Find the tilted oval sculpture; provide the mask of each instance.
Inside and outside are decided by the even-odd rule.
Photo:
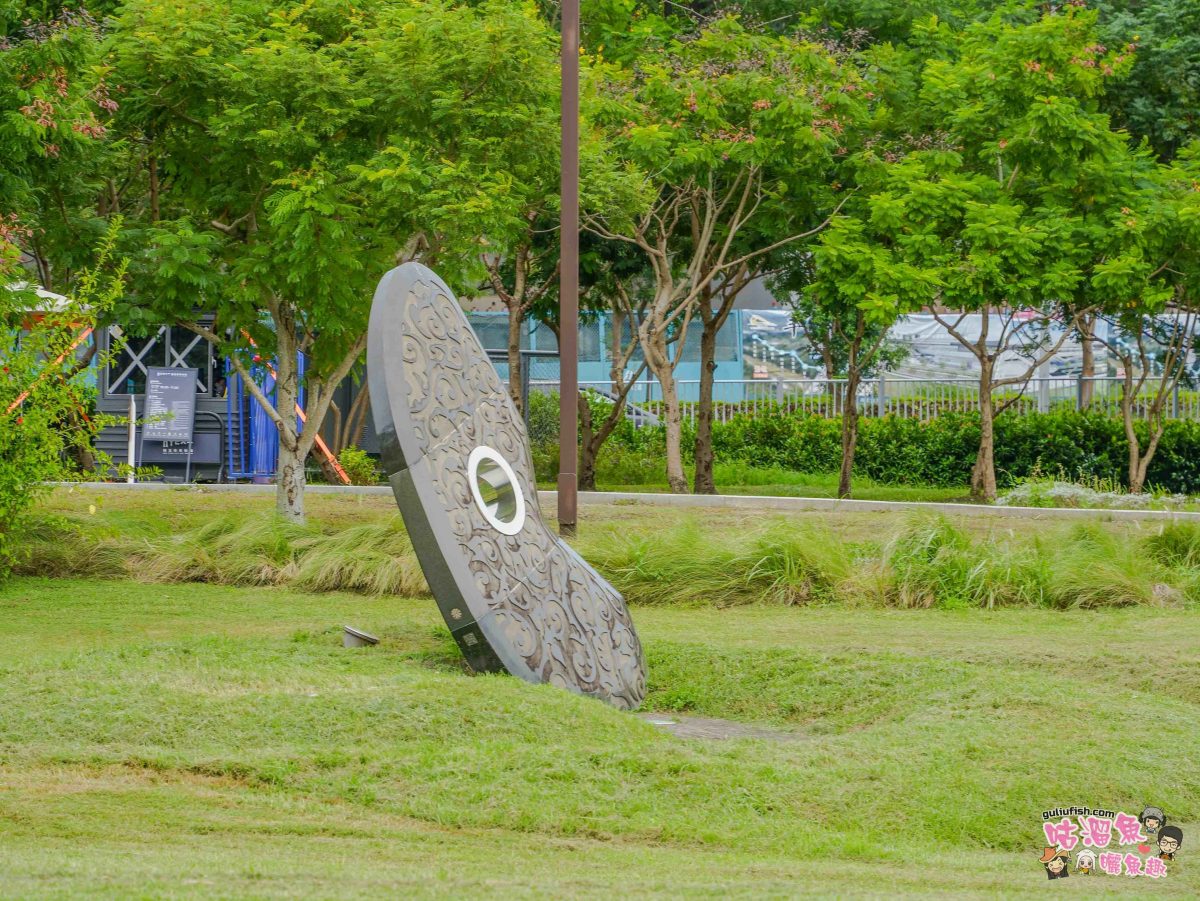
[[[505,671],[531,682],[548,682],[632,710],[645,693],[645,665],[641,646],[622,596],[549,528],[540,514],[525,424],[450,289],[429,268],[409,262],[385,274],[375,293],[368,332],[368,373],[374,423],[381,442],[382,460],[421,567],[450,630],[474,671]]]

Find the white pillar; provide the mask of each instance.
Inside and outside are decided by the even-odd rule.
[[[130,468],[126,481],[131,484],[135,482],[134,468],[136,468],[136,429],[137,409],[135,396],[131,393],[129,396],[127,461]]]

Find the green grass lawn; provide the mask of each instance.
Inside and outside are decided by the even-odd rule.
[[[799,473],[780,467],[760,467],[743,464],[718,464],[714,468],[714,478],[722,494],[823,498],[837,498],[838,473]],[[859,500],[926,502],[970,502],[968,486],[946,488],[922,486],[891,485],[878,483],[865,476],[855,476],[852,486],[853,498]],[[645,492],[664,492],[668,490],[664,479],[657,478],[650,483],[622,484],[602,477],[597,486],[601,491]],[[693,470],[689,467],[689,480]]]
[[[1113,611],[890,611],[831,608],[634,609],[652,670],[646,709],[718,717],[768,727],[787,739],[683,740],[629,714],[547,687],[467,674],[430,600],[218,586],[21,578],[0,586],[0,892],[2,898],[640,896],[1045,896],[1040,811],[1056,805],[1163,806],[1188,837],[1166,880],[1079,876],[1054,886],[1072,893],[1196,897],[1200,892],[1200,785],[1195,778],[1200,717],[1200,620],[1191,612],[1141,608]],[[347,622],[381,635],[381,646],[351,651],[340,648],[340,627]]]

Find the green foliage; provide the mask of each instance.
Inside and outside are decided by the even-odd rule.
[[[64,458],[70,448],[89,449],[95,434],[108,420],[87,414],[90,397],[86,366],[76,363],[80,353],[72,348],[84,327],[93,327],[122,290],[123,264],[111,268],[112,234],[99,250],[99,269],[84,273],[76,295],[63,305],[44,301],[32,291],[7,287],[0,259],[0,460],[0,579],[9,574],[30,507],[45,490],[44,481],[62,477],[69,467]]]
[[[816,530],[798,530],[780,523],[737,541],[690,520],[664,533],[586,543],[586,556],[636,604],[696,604],[722,606],[764,602],[786,604],[820,603],[836,599],[836,589],[848,578],[853,561],[831,536]]]
[[[539,391],[530,392],[526,412],[526,426],[530,441],[535,446],[555,441],[558,435],[559,423],[559,396],[557,392],[552,393]]]
[[[380,482],[381,474],[376,460],[358,447],[352,445],[343,449],[338,455],[338,461],[348,476],[352,485],[375,485]]]
[[[1134,135],[1147,138],[1160,155],[1168,159],[1190,141],[1200,137],[1200,30],[1200,6],[1190,0],[1107,0],[1096,5],[1101,17],[1101,34],[1104,41],[1114,46],[1130,44],[1135,47],[1133,65],[1128,75],[1112,86],[1107,105],[1118,123],[1128,128]]]
[[[369,898],[381,893],[482,897],[504,884],[544,898],[607,895],[618,876],[647,899],[780,896],[806,885],[835,887],[839,895],[1012,897],[1036,892],[1037,805],[1046,797],[1046,758],[1055,758],[1054,782],[1069,796],[1103,795],[1114,808],[1134,811],[1172,785],[1170,815],[1185,824],[1200,820],[1200,786],[1178,773],[1191,759],[1200,689],[1193,664],[1200,623],[1192,611],[997,611],[989,613],[772,608],[709,610],[641,607],[635,614],[650,666],[646,710],[730,719],[743,739],[686,739],[587,699],[509,678],[469,676],[434,605],[423,599],[320,595],[285,590],[27,579],[0,593],[0,605],[21,613],[0,618],[0,693],[5,699],[5,892],[17,897],[151,896]],[[1200,879],[1183,858],[1156,894],[1196,897]],[[343,650],[339,627],[355,624],[384,639],[373,649]],[[1076,709],[1107,712],[1064,726],[1064,684]]]
[[[6,0],[0,3],[0,157],[0,256],[6,230],[31,260],[43,287],[65,293],[78,272],[94,263],[91,253],[107,227],[94,203],[106,176],[117,163],[119,154],[105,144],[113,113],[118,105],[102,59],[101,29],[95,18],[76,4]]]
[[[192,320],[198,312],[218,312],[220,328],[233,327],[237,345],[245,328],[264,351],[273,352],[274,335],[262,312],[297,298],[292,316],[298,329],[321,332],[323,339],[310,350],[317,368],[332,366],[353,345],[366,323],[360,297],[387,256],[376,240],[372,206],[358,190],[350,166],[372,155],[368,103],[348,40],[364,27],[362,16],[348,16],[338,25],[325,9],[300,4],[245,1],[235,3],[197,2],[181,17],[175,4],[158,0],[127,2],[111,33],[114,73],[127,91],[117,125],[128,139],[145,143],[168,175],[155,207],[143,204],[127,240],[140,251],[134,258],[132,307],[143,306],[156,321]],[[195,309],[198,295],[209,309]]]
[[[1200,605],[1200,531],[1193,524],[1118,526],[1097,522],[1068,525],[1000,520],[987,524],[943,516],[876,514],[860,535],[848,535],[846,520],[835,516],[806,523],[778,515],[719,521],[677,511],[613,509],[577,541],[578,551],[636,605],[720,608],[743,605],[841,605],[895,608],[986,609],[1009,607],[1066,609],[1129,606],[1178,607]],[[147,509],[66,515],[35,522],[22,542],[21,574],[51,576],[85,573],[96,578],[128,578],[160,584],[204,582],[383,595],[428,594],[415,553],[399,517],[366,507],[334,527],[292,525],[251,507],[215,515],[193,515],[187,526],[167,531],[154,518],[171,496],[157,494]]]
[[[1127,485],[1127,445],[1121,420],[1101,413],[1060,410],[1047,413],[1024,412],[1019,415],[1001,415],[996,421],[996,461],[999,485],[1009,488],[1030,477],[1059,472],[1066,478],[1105,479],[1116,485]],[[854,472],[881,484],[957,487],[968,484],[979,441],[979,418],[977,413],[947,412],[929,420],[892,416],[862,418]],[[780,412],[774,415],[738,416],[714,425],[714,447],[718,463],[771,467],[799,473],[836,472],[841,460],[840,422],[833,418]],[[634,428],[628,421],[617,428],[598,458],[601,483],[632,485],[660,483],[662,476],[662,427]],[[1190,495],[1200,494],[1200,421],[1170,420],[1148,472],[1147,485],[1157,491]],[[535,461],[540,463],[537,475],[544,480],[556,471],[557,449],[552,431],[547,430],[545,440],[535,442]],[[1145,422],[1134,423],[1143,443],[1148,437]]]

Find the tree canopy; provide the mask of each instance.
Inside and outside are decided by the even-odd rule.
[[[1068,327],[1098,314],[1137,323],[1195,298],[1200,8],[1187,0],[1104,0],[1050,4],[1028,0],[679,0],[583,0],[583,204],[595,274],[586,300],[637,326],[637,350],[665,390],[669,483],[683,489],[680,413],[673,369],[688,329],[700,329],[702,356],[741,286],[759,276],[791,291],[800,313],[841,341],[829,357],[841,376],[869,371],[889,323],[922,307],[947,320],[966,312],[990,313],[1008,324],[977,354],[983,395],[998,386],[987,371],[1004,348],[1020,350],[1034,366]],[[0,258],[13,274],[67,291],[87,269],[111,222],[120,219],[119,252],[130,261],[124,294],[113,312],[130,332],[175,322],[208,337],[248,378],[255,358],[275,362],[277,396],[258,391],[280,430],[283,462],[296,479],[338,382],[359,365],[371,292],[382,271],[407,258],[434,264],[461,293],[494,292],[511,312],[510,361],[517,359],[521,320],[555,321],[558,188],[558,3],[541,0],[91,0],[76,4],[0,0]],[[701,379],[695,485],[706,491],[704,436],[712,415],[711,373]],[[311,424],[298,429],[290,411],[303,387]],[[984,435],[977,493],[990,492]]]

